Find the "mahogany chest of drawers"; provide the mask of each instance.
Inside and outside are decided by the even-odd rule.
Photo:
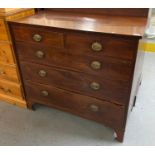
[[[102,123],[114,129],[117,135],[117,140],[122,141],[124,134],[127,116],[132,107],[133,107],[138,87],[141,81],[141,69],[143,57],[143,52],[138,52],[138,44],[144,30],[146,22],[146,17],[127,17],[113,16],[93,15],[61,12],[62,11],[42,11],[36,15],[18,20],[10,21],[9,24],[13,40],[16,55],[20,69],[26,97],[27,104],[28,108],[32,109],[34,104],[38,103],[42,104],[78,115],[82,117]]]
[[[7,20],[12,19],[17,19],[28,16],[34,14],[34,9],[30,9],[10,8],[1,8],[0,11],[0,100],[6,101],[6,102],[17,105],[21,107],[27,107],[26,104],[24,97],[23,90],[21,83],[20,78],[18,71],[18,67],[16,64],[16,60],[14,54],[12,43],[10,36],[9,30],[8,29]]]

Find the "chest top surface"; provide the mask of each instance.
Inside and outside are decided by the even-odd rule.
[[[142,37],[144,33],[146,24],[147,23],[147,19],[146,17],[120,16],[93,14],[73,13],[44,10],[32,16],[16,20],[13,20],[10,22],[23,24],[36,25],[50,27],[66,29],[93,32],[122,35]]]

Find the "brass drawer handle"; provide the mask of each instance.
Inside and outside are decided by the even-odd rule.
[[[100,84],[96,82],[92,82],[90,85],[90,88],[94,90],[99,90],[100,88]]]
[[[99,107],[96,105],[92,104],[91,106],[90,104],[90,110],[94,112],[98,112],[99,111]]]
[[[99,70],[97,69],[101,69],[101,63],[98,61],[92,61],[90,65],[92,69]]]
[[[40,77],[45,77],[47,75],[46,71],[42,70],[40,70],[38,74],[39,74]]]
[[[45,53],[41,51],[37,51],[36,54],[37,57],[40,58],[44,58],[45,54]]]
[[[92,47],[91,45],[93,51],[97,51],[98,52],[102,50],[102,44],[98,42],[96,42],[92,43]]]
[[[38,34],[34,34],[33,36],[33,40],[37,42],[40,42],[42,40],[42,36]]]
[[[44,91],[41,91],[42,96],[47,97],[49,95],[48,91],[42,90]]]

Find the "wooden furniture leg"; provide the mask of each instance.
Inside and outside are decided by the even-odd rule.
[[[34,105],[32,102],[27,102],[27,108],[34,111],[35,110]]]
[[[124,136],[125,131],[120,130],[116,129],[115,130],[115,139],[120,142],[123,142]]]

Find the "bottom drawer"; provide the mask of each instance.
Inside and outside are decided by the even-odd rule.
[[[7,96],[15,97],[21,99],[23,99],[22,91],[21,90],[21,86],[18,84],[4,80],[0,80],[0,94],[9,95]]]
[[[78,94],[51,86],[41,85],[43,84],[38,84],[30,82],[26,82],[25,86],[26,92],[26,97],[28,101],[28,102],[39,103],[54,107],[62,110],[70,112],[88,119],[94,120],[98,122],[103,123],[111,127],[116,128],[114,127],[120,128],[118,127],[122,128],[124,115],[124,106],[120,106],[113,104],[112,103],[96,99],[95,98],[82,95]]]

